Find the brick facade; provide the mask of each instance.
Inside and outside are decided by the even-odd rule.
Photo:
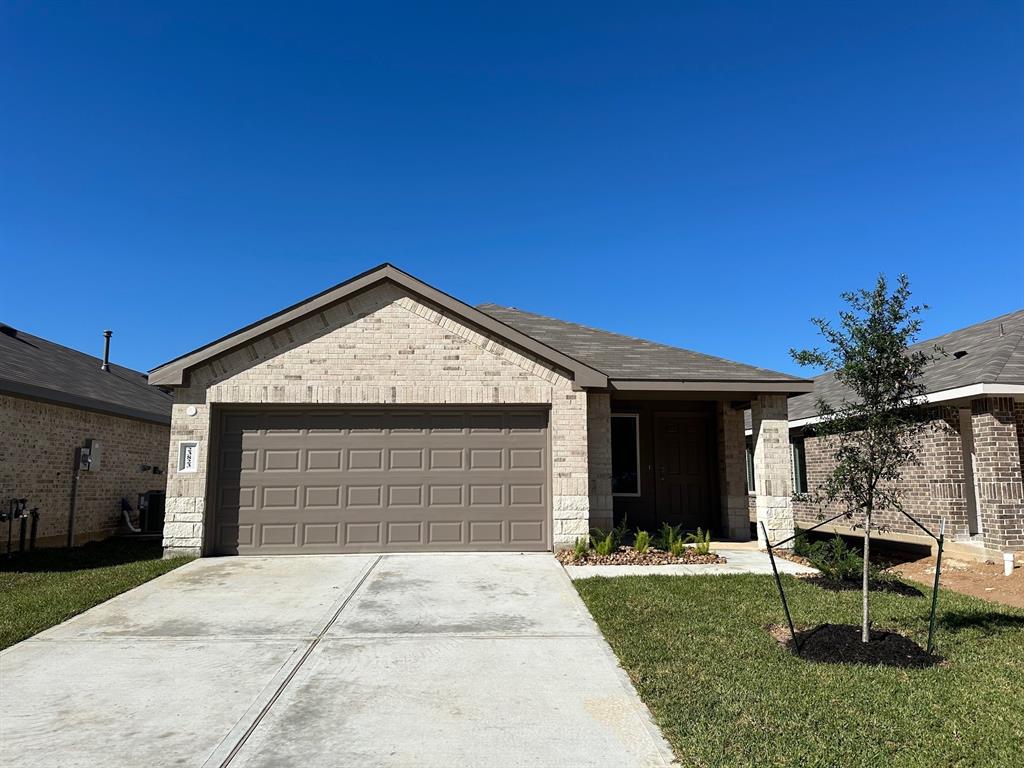
[[[750,530],[746,481],[744,414],[742,408],[736,408],[726,402],[718,402],[716,417],[720,491],[722,507],[722,518],[727,538],[738,540],[749,540]]]
[[[764,394],[756,397],[751,404],[752,424],[753,462],[755,489],[755,505],[758,543],[762,549],[766,545],[762,523],[773,542],[783,541],[793,535],[794,527],[794,515],[792,497],[792,457],[789,441],[788,407],[786,395]],[[792,542],[787,542],[783,547],[792,548]]]
[[[1010,398],[990,397],[974,400],[971,404],[976,461],[974,469],[978,508],[986,547],[991,549],[1024,550],[1024,489],[1022,485],[1020,439],[1014,401]]]
[[[612,529],[614,523],[612,484],[611,406],[611,396],[606,393],[587,393],[588,445],[588,457],[590,526],[606,530]]]
[[[973,402],[967,423],[973,436],[974,462],[973,487],[968,487],[969,474],[965,472],[965,452],[959,406],[937,406],[930,409],[928,425],[921,438],[920,465],[906,468],[901,486],[906,511],[935,533],[945,517],[947,540],[970,541],[973,528],[980,524],[983,543],[989,550],[1024,549],[1024,510],[1022,506],[1020,449],[1024,420],[1024,405],[1004,398],[986,398]],[[804,440],[809,490],[819,487],[834,465],[827,438],[806,436]],[[875,519],[885,533],[915,536],[924,535],[908,518],[893,510],[876,510]],[[797,526],[808,527],[842,510],[836,504],[823,509],[803,501],[795,501],[794,512]],[[969,499],[977,492],[976,523],[970,520]],[[971,444],[969,440],[966,453],[970,456]]]
[[[553,522],[552,537],[555,548],[568,546],[589,531],[591,510],[610,498],[610,446],[607,461],[600,446],[595,447],[593,458],[598,476],[591,478],[588,428],[601,426],[606,417],[588,417],[588,405],[606,416],[607,406],[599,397],[574,390],[569,377],[546,363],[509,348],[500,341],[470,328],[453,316],[419,301],[394,284],[384,283],[239,349],[208,361],[190,372],[187,386],[176,388],[173,408],[164,546],[167,552],[202,552],[207,514],[207,465],[213,407],[222,404],[538,404],[550,406]],[[189,474],[176,472],[177,446],[185,439],[199,443],[199,471]]]
[[[120,501],[123,496],[135,505],[139,493],[163,489],[167,475],[140,471],[140,465],[146,464],[166,469],[170,428],[166,425],[0,394],[0,502],[6,506],[10,498],[26,498],[29,508],[39,507],[38,546],[63,546],[66,542],[75,449],[89,438],[102,441],[101,469],[94,472],[82,472],[79,480],[75,518],[76,542],[106,537],[115,532],[121,522]]]

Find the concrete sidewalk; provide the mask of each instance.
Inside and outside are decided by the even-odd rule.
[[[672,761],[668,747],[564,573],[550,554],[426,554],[204,559],[191,563],[0,653],[0,751],[5,766],[538,766],[666,766]]]

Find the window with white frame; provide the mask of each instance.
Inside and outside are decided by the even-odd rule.
[[[612,414],[611,421],[612,471],[612,491],[614,496],[638,497],[641,493],[639,470],[639,418],[637,414]]]

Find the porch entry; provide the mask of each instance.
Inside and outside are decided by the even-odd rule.
[[[663,524],[679,525],[688,530],[710,527],[719,533],[720,508],[714,403],[619,403],[613,413],[612,443],[614,512],[617,523],[625,516],[630,526],[655,531]]]

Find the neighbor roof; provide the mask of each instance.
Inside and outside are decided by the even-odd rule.
[[[799,383],[807,381],[790,375],[685,349],[618,334],[495,304],[480,304],[477,308],[500,321],[601,371],[611,379],[639,381],[646,380],[662,381],[755,382]]]
[[[160,366],[150,373],[150,383],[173,386],[183,385],[186,371],[212,358],[251,342],[371,287],[389,281],[513,345],[570,372],[578,387],[633,389],[699,389],[713,383],[716,390],[748,391],[806,392],[812,387],[809,380],[661,344],[611,333],[491,304],[474,308],[422,282],[390,264],[384,264]]]
[[[6,325],[0,325],[0,392],[96,411],[161,423],[170,423],[172,397],[164,391],[149,385],[145,374],[119,365],[110,364],[108,372],[101,370],[101,359],[52,342]]]
[[[978,384],[993,385],[1024,386],[1024,308],[1001,316],[915,344],[910,349],[927,351],[938,345],[946,353],[926,367],[922,380],[929,396]],[[816,417],[818,396],[829,402],[839,402],[849,391],[837,381],[833,372],[814,378],[815,389],[813,394],[800,395],[789,400],[789,420],[794,421]]]

